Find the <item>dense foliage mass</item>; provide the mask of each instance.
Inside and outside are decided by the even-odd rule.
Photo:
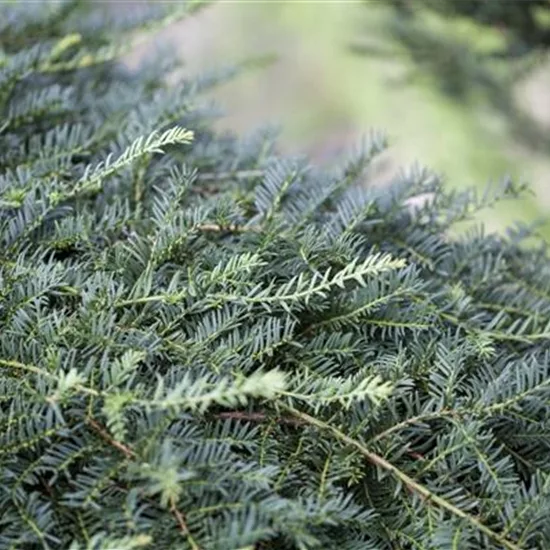
[[[141,547],[196,550],[341,549],[542,549],[550,547],[550,265],[545,247],[522,244],[530,232],[519,228],[502,237],[475,230],[454,236],[451,227],[503,196],[515,195],[524,188],[508,182],[478,198],[472,192],[446,193],[437,177],[422,169],[407,170],[389,189],[361,186],[361,176],[384,144],[376,135],[338,170],[321,172],[299,159],[279,158],[269,131],[241,140],[211,131],[211,111],[199,94],[228,75],[214,74],[166,88],[164,57],[145,64],[135,74],[114,63],[133,26],[154,26],[185,13],[184,5],[116,23],[80,2],[59,3],[2,5],[0,84],[0,549],[128,549]]]

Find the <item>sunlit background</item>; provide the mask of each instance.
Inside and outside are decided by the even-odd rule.
[[[441,18],[420,7],[414,21],[423,28],[420,38],[411,33],[412,24],[397,25],[395,9],[383,0],[358,2],[336,1],[218,1],[185,21],[170,26],[159,39],[172,45],[185,62],[186,72],[197,73],[272,54],[273,63],[250,70],[213,93],[227,114],[219,123],[220,128],[243,132],[271,123],[281,128],[281,147],[290,154],[308,155],[317,163],[330,162],[372,129],[385,131],[391,146],[382,159],[380,177],[387,180],[398,168],[417,161],[444,175],[448,185],[460,188],[471,186],[482,187],[507,175],[530,183],[536,195],[519,203],[503,205],[483,213],[486,224],[495,229],[520,221],[543,219],[550,210],[550,148],[546,136],[550,123],[550,72],[544,56],[530,57],[526,68],[517,64],[495,63],[491,75],[515,81],[506,86],[506,100],[500,100],[500,90],[482,70],[482,65],[461,50],[464,45],[482,53],[500,46],[505,35],[500,27],[484,28],[463,17]],[[550,238],[550,223],[541,227],[545,237]],[[449,42],[457,46],[450,55],[446,48]],[[139,47],[138,58],[151,44]],[[119,9],[133,9],[122,3]]]

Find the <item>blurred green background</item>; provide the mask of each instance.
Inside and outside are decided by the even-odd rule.
[[[372,128],[386,132],[391,146],[380,161],[379,180],[386,181],[400,168],[416,161],[444,175],[448,185],[460,188],[475,186],[480,188],[507,175],[530,183],[536,195],[518,203],[504,204],[483,214],[485,223],[493,230],[515,222],[545,218],[550,210],[550,148],[545,141],[550,122],[550,73],[544,51],[525,57],[528,62],[482,62],[480,55],[503,46],[507,36],[501,25],[484,26],[457,13],[444,17],[421,4],[426,0],[416,0],[414,19],[397,20],[395,4],[402,0],[350,2],[346,1],[218,1],[187,20],[169,27],[161,38],[169,40],[186,62],[185,70],[194,73],[267,54],[274,54],[277,60],[267,67],[250,71],[214,92],[227,114],[219,126],[245,133],[270,122],[281,128],[281,145],[286,152],[310,155],[315,162],[329,162],[339,153],[354,145]],[[541,232],[550,239],[550,223],[545,223]]]

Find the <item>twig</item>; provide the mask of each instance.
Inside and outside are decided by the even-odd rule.
[[[482,523],[476,518],[453,505],[452,503],[434,493],[403,472],[384,458],[369,450],[360,442],[348,436],[337,428],[307,414],[288,406],[284,406],[287,410],[297,418],[310,425],[331,433],[339,440],[353,447],[369,461],[376,466],[389,472],[402,483],[412,492],[422,497],[423,501],[428,504],[433,503],[453,515],[465,520],[477,529],[509,550],[522,550],[518,545],[504,536],[494,531]]]
[[[182,534],[186,537],[192,549],[193,550],[201,550],[200,548],[191,535],[184,516],[182,512],[178,509],[173,499],[171,499],[170,504],[170,510],[177,522],[180,530]]]
[[[136,457],[136,453],[132,449],[125,445],[117,441],[109,434],[107,430],[94,419],[92,418],[87,418],[88,422],[93,429],[97,432],[100,437],[110,445],[118,450],[124,454],[126,458],[130,459]]]
[[[87,421],[89,424],[103,440],[123,454],[127,459],[136,458],[137,454],[132,448],[122,443],[117,441],[108,433],[107,429],[94,419],[89,417]],[[177,508],[175,501],[171,498],[170,505],[170,511],[175,518],[181,532],[187,539],[193,550],[201,550],[197,543],[195,542],[188,529],[184,514]]]

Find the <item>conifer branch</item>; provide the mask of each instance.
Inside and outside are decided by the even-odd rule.
[[[340,441],[354,448],[372,464],[390,473],[413,492],[421,497],[428,506],[431,502],[455,516],[465,520],[478,530],[497,542],[508,550],[522,550],[518,545],[486,526],[475,517],[458,508],[448,501],[437,495],[419,483],[382,457],[366,448],[362,443],[348,436],[337,428],[307,414],[287,406],[282,406],[298,419],[321,430],[331,433]]]
[[[62,378],[53,373],[47,371],[31,364],[25,364],[15,360],[10,360],[0,359],[0,366],[2,366],[35,374],[48,379],[55,381],[59,383]],[[96,397],[100,395],[100,392],[92,388],[83,385],[79,383],[73,385],[74,389],[87,395]]]
[[[399,297],[408,296],[411,292],[409,288],[397,288],[394,292],[377,297],[366,303],[361,305],[354,310],[345,312],[341,314],[330,317],[312,325],[307,329],[310,330],[332,324],[336,326],[340,323],[359,318],[362,314],[370,312],[383,304],[390,302],[394,299]]]
[[[94,419],[88,416],[87,421],[89,424],[105,442],[123,454],[128,459],[136,459],[138,454],[130,447],[116,440],[108,433],[107,429]],[[170,504],[170,512],[174,517],[182,534],[186,537],[193,550],[201,550],[194,540],[190,533],[183,513],[178,508],[174,499],[171,499]]]
[[[447,417],[455,417],[460,415],[460,412],[452,409],[447,410],[443,409],[432,413],[428,413],[408,418],[403,421],[393,425],[389,428],[377,434],[365,443],[368,445],[375,443],[387,437],[396,432],[415,424]]]
[[[95,166],[88,166],[73,190],[60,196],[54,195],[52,202],[56,203],[62,200],[67,200],[84,194],[100,192],[104,180],[142,157],[154,153],[163,153],[163,147],[176,144],[190,144],[194,136],[193,132],[184,128],[174,127],[160,134],[156,131],[145,137],[138,137],[114,162],[109,155],[106,160]]]

